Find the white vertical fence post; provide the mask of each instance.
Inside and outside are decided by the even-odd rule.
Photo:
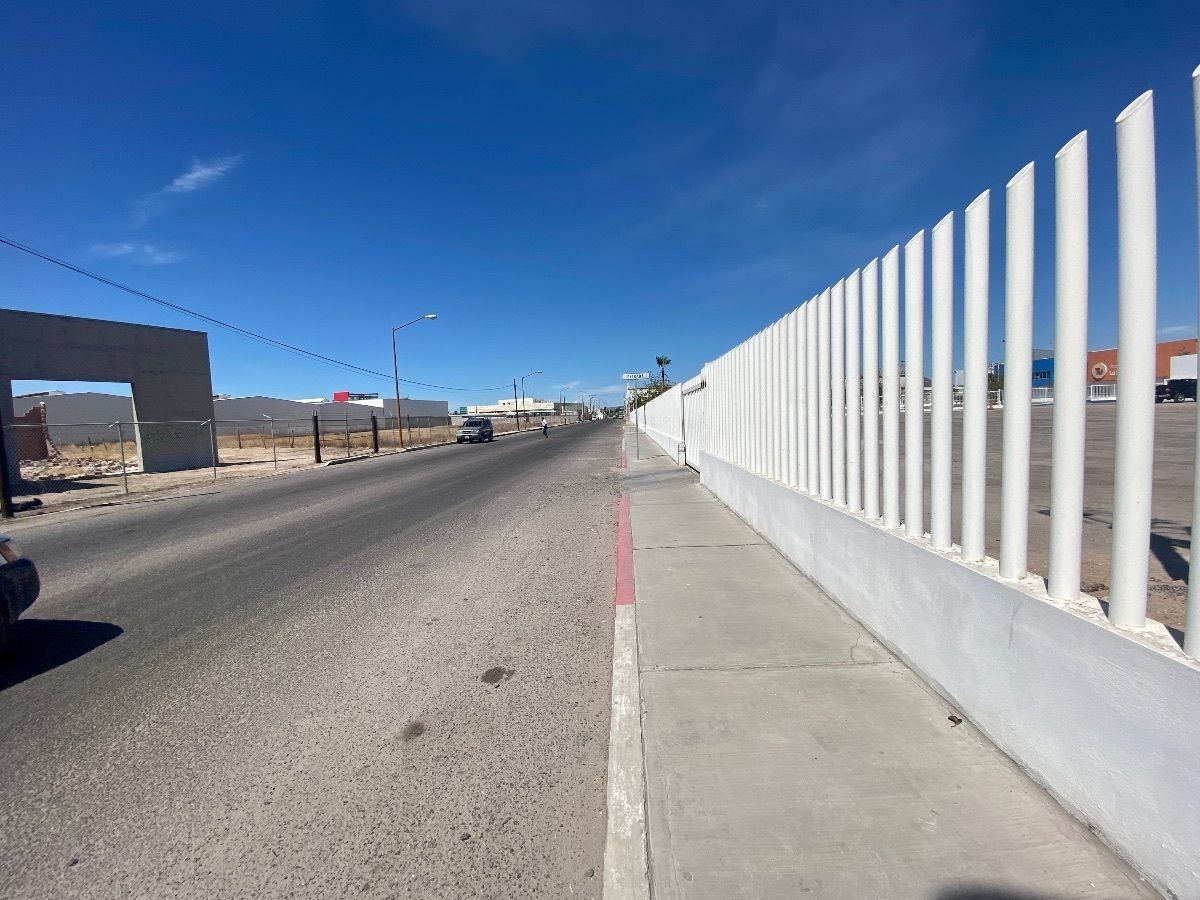
[[[812,489],[809,477],[809,416],[808,343],[809,305],[806,303],[799,308],[796,318],[796,358],[793,364],[796,370],[797,380],[797,485],[799,489],[806,492]]]
[[[1013,580],[1027,576],[1028,507],[1032,385],[1032,325],[1034,238],[1034,164],[1030,163],[1014,176],[1006,187],[1006,260],[1004,400],[1000,575]]]
[[[757,340],[757,334],[747,340],[746,353],[747,382],[745,395],[746,410],[747,452],[746,466],[749,471],[755,471],[757,459],[757,441],[756,430],[757,414],[755,404],[755,397],[757,386],[756,360]]]
[[[924,280],[924,230],[920,230],[905,246],[904,264],[905,338],[905,431],[904,454],[905,475],[904,498],[904,527],[906,536],[919,538],[924,535]]]
[[[738,465],[748,471],[750,467],[750,444],[749,411],[749,338],[738,347],[738,388],[736,402],[736,410],[738,425]]]
[[[775,481],[786,481],[785,474],[787,455],[787,445],[783,442],[787,423],[787,410],[785,406],[787,390],[787,371],[784,365],[784,338],[786,334],[785,319],[779,319],[772,327],[775,351],[772,367],[772,379],[775,384],[775,402],[772,411],[772,431],[775,448],[775,461],[772,470]]]
[[[742,464],[748,471],[754,467],[754,427],[754,419],[750,414],[750,405],[751,397],[754,387],[754,368],[750,365],[752,360],[751,353],[754,348],[754,337],[747,337],[742,349]]]
[[[930,426],[930,540],[935,549],[949,550],[952,542],[952,469],[953,441],[952,433],[953,399],[953,240],[954,215],[951,211],[932,229],[931,363],[932,392]]]
[[[880,517],[879,490],[879,360],[878,337],[878,262],[874,259],[863,269],[862,298],[862,329],[863,351],[862,361],[863,419],[863,502],[864,514],[869,520]]]
[[[985,515],[988,394],[988,341],[990,237],[990,191],[984,191],[966,208],[964,234],[964,365],[962,463],[962,505],[961,554],[965,561],[981,561],[985,554]]]
[[[759,426],[763,444],[763,450],[760,467],[760,474],[771,479],[773,458],[771,419],[770,413],[773,402],[774,385],[772,375],[773,339],[773,329],[769,326],[762,332],[760,354],[760,415]]]
[[[818,314],[819,302],[818,297],[813,297],[807,304],[808,313],[807,330],[807,384],[808,398],[807,407],[808,425],[807,429],[808,461],[808,490],[810,494],[819,495],[820,424],[819,419],[819,318]]]
[[[1157,244],[1154,112],[1152,91],[1144,93],[1117,117],[1118,325],[1118,374],[1116,440],[1109,616],[1114,625],[1144,628],[1146,615],[1154,438],[1157,277]]]
[[[1200,567],[1195,565],[1197,554],[1191,556],[1189,567],[1189,583],[1185,623],[1184,651],[1194,657],[1200,657]],[[1191,534],[1200,537],[1200,402],[1197,407],[1193,496],[1193,516]],[[1197,179],[1200,179],[1200,66],[1192,74],[1193,91],[1196,168]],[[1198,225],[1200,225],[1200,180],[1197,184],[1197,207]],[[1200,317],[1200,305],[1198,305],[1198,317]]]
[[[745,380],[744,359],[744,342],[733,349],[733,356],[734,380],[731,386],[731,413],[733,425],[732,441],[735,465],[745,468],[745,437],[744,404],[743,400]]]
[[[846,503],[846,454],[845,439],[846,435],[845,376],[845,280],[839,280],[832,289],[830,323],[831,359],[830,385],[831,391],[832,498],[835,504],[843,507]]]
[[[822,500],[830,500],[832,496],[832,453],[831,412],[831,370],[830,347],[831,325],[830,316],[831,292],[828,288],[819,296],[818,307],[818,345],[819,367],[818,373],[819,409],[819,448],[820,486],[819,495]]]
[[[1087,391],[1087,331],[1089,251],[1088,242],[1088,156],[1087,133],[1077,135],[1057,153],[1055,160],[1055,369],[1052,447],[1049,566],[1047,588],[1050,596],[1060,600],[1077,600],[1080,592]]]
[[[765,332],[764,365],[764,397],[766,401],[764,405],[764,436],[766,440],[766,456],[763,475],[771,480],[776,479],[777,449],[776,440],[777,436],[776,432],[777,418],[774,414],[776,409],[778,387],[777,374],[777,328],[774,322]]]
[[[728,398],[730,422],[730,451],[733,456],[733,461],[734,466],[742,467],[742,435],[745,430],[742,426],[742,343],[730,350],[730,394]]]
[[[860,365],[861,339],[860,325],[861,309],[861,272],[856,269],[848,278],[846,284],[845,325],[845,365],[846,457],[847,505],[851,512],[860,512],[862,508],[861,445],[861,396]]]
[[[707,406],[706,412],[708,429],[707,452],[720,459],[724,459],[723,444],[725,430],[722,418],[724,410],[722,396],[725,385],[724,371],[726,357],[724,353],[713,362],[709,381],[705,391]]]
[[[796,467],[798,446],[797,437],[797,411],[796,322],[799,314],[794,309],[785,319],[785,334],[783,358],[784,374],[786,387],[785,396],[785,483],[794,489],[797,485],[797,471]]]
[[[733,434],[733,423],[730,419],[730,391],[733,374],[733,352],[721,356],[720,392],[718,396],[721,440],[721,458],[727,462],[733,462],[731,451],[731,442]]]
[[[759,415],[757,429],[760,439],[760,451],[758,473],[763,476],[770,477],[770,466],[771,458],[769,408],[771,384],[769,355],[771,331],[768,327],[760,333],[758,361],[759,381],[757,406]]]
[[[900,510],[900,440],[899,407],[900,386],[899,365],[900,328],[899,321],[899,257],[900,249],[897,244],[884,256],[882,266],[882,302],[883,432],[883,525],[890,528],[897,528],[901,525]]]
[[[758,473],[763,476],[770,477],[771,452],[770,438],[769,405],[771,398],[770,357],[770,344],[771,332],[768,327],[760,333],[758,362],[759,380],[758,396],[759,400],[758,406],[759,416],[757,428],[760,438],[760,451]]]
[[[764,394],[763,373],[763,354],[764,346],[763,331],[753,337],[751,361],[752,371],[751,408],[753,413],[751,427],[753,446],[752,471],[762,475],[765,455],[762,424],[763,420],[763,411],[762,407]]]

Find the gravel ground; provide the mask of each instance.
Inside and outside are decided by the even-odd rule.
[[[603,850],[619,423],[603,422],[473,447],[454,446],[255,482],[230,483],[208,494],[19,522],[12,530],[42,566],[46,592],[13,637],[19,645],[0,673],[0,724],[6,769],[0,791],[0,895],[7,897],[600,897]]]

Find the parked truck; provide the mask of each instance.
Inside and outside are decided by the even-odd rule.
[[[1188,354],[1170,358],[1170,376],[1167,382],[1167,394],[1173,402],[1195,401],[1197,397],[1197,354]]]

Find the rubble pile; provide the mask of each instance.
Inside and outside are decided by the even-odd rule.
[[[21,480],[34,481],[59,480],[118,475],[122,474],[122,464],[120,460],[101,457],[68,457],[56,452],[51,459],[34,461],[22,460],[20,464]],[[124,465],[124,472],[138,472],[137,460],[128,460]]]

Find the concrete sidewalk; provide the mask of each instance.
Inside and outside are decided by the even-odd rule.
[[[702,486],[694,472],[678,467],[644,436],[638,461],[629,435],[625,487],[630,497],[646,791],[649,876],[653,898],[799,897],[860,898],[1025,898],[1158,896],[1140,878],[967,722],[954,725],[955,711]]]

